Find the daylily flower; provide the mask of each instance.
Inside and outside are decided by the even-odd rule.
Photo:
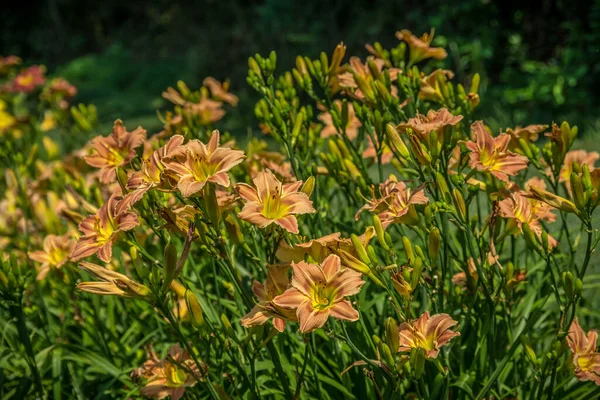
[[[113,131],[109,136],[105,137],[99,136],[92,140],[92,154],[83,157],[89,165],[100,169],[100,180],[107,184],[115,181],[116,177],[116,169],[128,163],[135,157],[137,148],[142,145],[146,135],[146,130],[140,127],[131,132],[127,131],[121,120],[116,120],[114,124]]]
[[[360,214],[365,210],[377,213],[385,229],[390,223],[397,223],[412,224],[419,220],[416,212],[415,205],[428,203],[429,199],[425,196],[423,187],[420,186],[414,189],[408,188],[403,181],[398,182],[394,175],[381,184],[379,188],[380,193],[380,197],[376,198],[374,192],[371,200],[357,212],[355,219],[358,220]]]
[[[178,179],[177,187],[184,197],[189,197],[194,195],[201,191],[208,182],[211,182],[226,187],[230,186],[230,180],[227,172],[232,168],[242,162],[245,156],[243,151],[230,149],[225,147],[219,147],[220,141],[220,136],[218,131],[214,130],[210,139],[207,145],[198,140],[191,140],[186,145],[187,148],[185,161],[181,162],[177,160],[165,164],[167,168],[177,175]]]
[[[43,279],[51,269],[60,269],[65,263],[69,261],[69,257],[75,246],[75,240],[71,239],[69,233],[63,236],[49,235],[44,238],[43,245],[43,250],[32,251],[28,253],[29,258],[35,261],[42,263],[38,271],[37,280]]]
[[[228,92],[229,86],[228,82],[222,83],[211,77],[204,78],[203,85],[209,89],[211,95],[214,99],[228,103],[233,106],[236,106],[239,100],[238,97]]]
[[[273,222],[291,233],[298,234],[299,230],[296,215],[317,212],[312,206],[312,202],[307,195],[299,190],[303,183],[302,181],[286,184],[282,184],[268,168],[257,175],[253,181],[255,188],[243,183],[236,185],[237,191],[246,202],[238,217],[256,225],[260,228],[265,228]]]
[[[77,88],[71,84],[65,79],[61,77],[52,79],[48,88],[52,94],[59,94],[66,98],[74,97],[77,93]]]
[[[548,125],[535,124],[537,125],[529,125],[525,127],[518,126],[513,129],[507,127],[506,132],[511,138],[508,148],[510,151],[514,151],[519,147],[518,140],[523,139],[527,142],[534,142],[538,140],[540,134],[544,132],[548,127]]]
[[[106,203],[99,209],[95,215],[91,215],[85,218],[79,225],[79,230],[84,234],[79,239],[71,255],[71,259],[75,261],[80,259],[97,253],[98,258],[105,262],[110,262],[112,255],[112,245],[121,231],[127,231],[132,229],[139,224],[138,218],[136,214],[132,212],[117,212],[121,198],[113,194]]]
[[[509,182],[509,176],[513,176],[523,169],[527,168],[527,158],[523,156],[513,153],[507,150],[510,137],[508,134],[504,133],[494,138],[487,130],[481,121],[477,121],[471,126],[474,136],[472,140],[466,143],[467,148],[471,151],[470,156],[470,167],[479,171],[484,171],[490,173],[502,181]]]
[[[445,345],[453,338],[461,334],[451,330],[458,322],[454,320],[447,314],[438,314],[431,316],[427,311],[417,319],[411,322],[403,322],[399,327],[400,345],[398,351],[402,352],[409,351],[413,348],[421,348],[425,350],[425,353],[428,358],[437,358],[441,347]]]
[[[6,73],[13,67],[21,64],[22,60],[18,57],[14,55],[4,57],[0,57],[0,74],[4,74]]]
[[[587,338],[576,317],[575,318],[570,327],[567,339],[568,344],[573,355],[573,363],[576,377],[582,381],[593,381],[596,385],[600,385],[600,356],[598,352],[596,343],[598,336],[597,332],[592,330],[587,333]]]
[[[427,138],[432,130],[441,133],[446,127],[457,125],[464,117],[460,115],[455,116],[449,112],[446,108],[442,108],[438,111],[432,110],[428,111],[427,115],[417,114],[414,118],[410,118],[406,123],[402,123],[398,125],[398,130],[404,132],[408,129],[410,129],[422,138]]]
[[[373,141],[369,135],[367,139],[368,144],[361,156],[366,159],[370,158],[374,159],[374,162],[377,163],[379,162],[379,158],[377,156],[377,151],[373,142]],[[389,164],[394,158],[394,154],[390,147],[384,142],[381,151],[381,161],[382,165]],[[375,142],[378,143],[378,139],[375,133]]]
[[[250,312],[241,319],[242,325],[247,328],[258,325],[262,325],[273,317],[273,325],[279,332],[283,332],[286,321],[297,321],[296,314],[294,311],[277,306],[273,301],[274,298],[284,293],[290,284],[290,280],[288,276],[289,265],[270,265],[268,268],[266,282],[263,284],[255,280],[252,287],[253,291],[259,301]]]
[[[273,299],[274,304],[281,307],[292,309],[296,309],[296,314],[300,325],[299,330],[303,333],[310,332],[323,326],[326,322],[329,316],[342,320],[355,321],[359,319],[359,313],[345,297],[357,294],[364,283],[360,273],[348,268],[341,269],[341,259],[335,255],[330,255],[320,264],[311,264],[304,262],[292,263],[293,275],[291,287],[282,294]]]
[[[93,263],[82,261],[78,266],[101,281],[97,282],[82,282],[77,284],[77,289],[90,293],[102,295],[114,295],[127,298],[132,297],[138,297],[142,298],[147,296],[151,293],[149,288],[129,278],[125,275]]]
[[[348,120],[346,126],[341,128],[351,142],[358,136],[358,131],[362,124],[358,118],[357,118],[352,105],[348,103]],[[329,112],[325,111],[318,116],[320,121],[324,124],[324,126],[320,134],[322,139],[337,135],[338,131],[335,125],[334,125],[332,116]],[[342,103],[340,100],[334,100],[334,106],[339,111],[338,115],[341,115]]]
[[[207,98],[203,98],[199,103],[186,103],[183,107],[183,113],[190,117],[195,118],[200,125],[209,125],[222,119],[226,113],[222,108],[223,104],[222,102],[213,100]]]
[[[132,191],[125,195],[119,206],[118,213],[129,209],[137,202],[142,199],[145,193],[152,189],[157,188],[161,190],[169,190],[177,183],[176,178],[167,176],[165,163],[171,161],[173,158],[185,156],[186,147],[182,146],[184,139],[182,135],[175,135],[163,146],[153,152],[150,157],[144,160],[140,171],[135,172],[129,177],[126,188]]]
[[[25,69],[20,72],[6,87],[7,91],[12,92],[22,92],[27,93],[31,92],[38,87],[44,84],[46,80],[45,73],[45,68],[42,66],[36,65]]]
[[[342,73],[337,76],[339,86],[344,89],[346,93],[359,100],[363,100],[366,96],[370,98],[374,98],[375,94],[371,86],[371,82],[375,79],[368,65],[368,61],[372,60],[375,64],[378,73],[382,73],[385,64],[384,60],[371,57],[367,58],[367,61],[363,64],[358,57],[351,57],[347,68],[347,72]],[[390,81],[393,82],[397,80],[398,74],[402,71],[396,68],[387,69],[390,76]],[[397,88],[393,85],[391,92],[392,96],[397,96]]]
[[[595,164],[600,158],[600,154],[594,151],[590,152],[583,150],[573,150],[566,153],[564,160],[563,165],[559,174],[559,182],[569,182],[571,174],[573,171],[573,165],[576,161],[581,167],[583,164],[587,164],[590,170],[595,170]],[[551,177],[551,172],[548,168],[547,173]]]
[[[503,200],[499,202],[500,216],[508,220],[505,231],[509,234],[523,233],[522,229],[523,223],[528,224],[532,231],[540,238],[542,234],[542,227],[540,223],[541,219],[551,222],[556,221],[556,216],[551,213],[548,205],[536,199],[525,197],[522,192],[511,193],[509,198]],[[554,248],[558,242],[552,237],[548,235],[548,240],[550,248]]]
[[[424,100],[430,101],[434,101],[440,103],[444,103],[444,98],[440,84],[440,80],[445,82],[454,78],[454,74],[452,71],[448,70],[437,69],[428,75],[421,78],[421,84],[419,94],[419,99]]]
[[[177,343],[169,349],[167,357],[161,360],[151,349],[149,352],[149,359],[133,375],[140,376],[146,379],[145,384],[140,393],[144,396],[161,399],[171,396],[171,400],[178,400],[184,395],[186,388],[195,386],[197,382],[203,380],[203,376],[207,373],[208,368],[202,363],[202,372],[191,358],[187,350],[184,351]]]
[[[415,36],[409,31],[405,29],[398,32],[396,34],[397,39],[406,42],[409,48],[409,64],[413,64],[429,58],[439,59],[437,60],[445,59],[447,55],[446,51],[442,48],[431,47],[430,45],[434,36],[434,30],[432,29],[430,33],[424,33],[421,38]]]

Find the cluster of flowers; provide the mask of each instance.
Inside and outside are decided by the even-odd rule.
[[[568,343],[575,377],[600,384],[600,356],[596,348],[596,332],[585,335],[576,317],[583,295],[583,280],[598,240],[592,232],[592,214],[600,200],[600,168],[595,168],[599,153],[571,149],[578,131],[566,123],[509,128],[496,135],[472,114],[479,103],[478,76],[472,78],[469,90],[452,83],[453,73],[440,68],[426,75],[416,66],[427,60],[444,60],[446,51],[431,46],[434,32],[419,38],[404,30],[397,34],[400,44],[389,52],[377,44],[366,46],[371,55],[363,62],[354,56],[343,66],[345,47],[339,44],[330,59],[323,53],[318,61],[299,56],[292,72],[275,79],[276,56],[250,58],[248,83],[263,96],[254,109],[263,130],[281,145],[282,153],[268,151],[266,142],[252,138],[243,152],[231,137],[211,127],[225,116],[224,105],[236,106],[238,99],[228,91],[228,86],[208,77],[196,92],[181,83],[162,94],[175,108],[166,114],[164,130],[150,137],[142,126],[130,131],[117,119],[110,135],[93,138],[85,147],[64,158],[37,166],[29,176],[7,168],[5,197],[0,208],[0,243],[36,263],[38,282],[75,280],[80,291],[145,301],[172,326],[177,342],[162,360],[150,349],[149,358],[131,377],[143,382],[142,396],[179,399],[186,389],[202,382],[214,397],[224,398],[225,389],[211,380],[215,360],[200,361],[191,338],[199,333],[245,353],[244,343],[257,339],[254,358],[277,332],[315,339],[314,332],[322,328],[332,339],[348,345],[354,366],[372,367],[369,377],[380,396],[376,371],[389,380],[386,391],[403,394],[424,389],[423,374],[467,373],[460,386],[478,388],[485,397],[490,370],[463,360],[480,348],[484,335],[504,336],[499,344],[486,340],[488,349],[506,345],[509,358],[523,342],[526,356],[536,367],[513,380],[528,379],[528,390],[553,393],[555,378]],[[212,296],[218,295],[217,275],[229,284],[226,296],[241,309],[230,312],[247,331],[239,333],[223,313],[221,332],[203,315],[222,298],[210,301],[204,288],[201,301],[193,291],[201,284],[185,266],[187,261],[218,264]],[[547,336],[556,336],[558,348],[540,363],[536,355],[548,352],[544,338],[531,347],[528,329],[512,330],[511,307],[525,320],[535,321],[531,309],[520,307],[553,296],[557,303],[557,323]],[[0,93],[30,92],[46,82],[41,66],[22,70],[1,87]],[[573,261],[581,240],[572,238],[569,223],[577,220],[588,236],[582,265]],[[77,92],[64,81],[56,80],[41,93],[60,93],[61,102]],[[16,240],[22,232],[37,232],[43,239],[31,248]],[[365,348],[357,349],[345,327],[365,336]],[[317,103],[318,115],[300,101],[300,89]],[[21,61],[9,56],[0,60],[2,73]],[[547,233],[559,215],[563,223],[558,237]],[[304,360],[301,374],[296,372],[298,397],[308,365]],[[539,262],[546,266],[552,285],[532,265]],[[0,113],[0,132],[15,130]],[[250,391],[261,392],[255,378],[247,378]],[[305,358],[318,356],[318,351],[306,344]],[[268,322],[275,328],[267,337],[259,334]],[[284,372],[279,377],[284,393],[290,395]],[[95,256],[104,266],[83,260]],[[71,270],[76,262],[86,275]],[[276,350],[268,350],[275,364]],[[182,331],[180,322],[192,323]],[[446,357],[438,357],[447,345]]]

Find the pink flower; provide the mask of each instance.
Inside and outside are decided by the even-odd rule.
[[[242,210],[238,215],[242,219],[256,225],[260,228],[265,228],[273,222],[291,233],[298,234],[299,230],[296,215],[317,212],[312,206],[312,202],[307,195],[299,190],[303,183],[302,181],[286,184],[282,184],[268,168],[258,174],[254,181],[254,188],[246,184],[237,184],[236,188],[239,194],[246,202]]]
[[[438,314],[430,316],[429,312],[425,312],[418,319],[411,322],[403,322],[399,327],[400,345],[398,351],[402,352],[409,351],[413,348],[424,348],[427,358],[437,358],[441,347],[445,345],[453,338],[461,334],[450,329],[458,323],[447,314]]]
[[[40,86],[44,84],[46,80],[45,73],[45,68],[42,66],[37,65],[24,69],[6,86],[6,90],[10,92],[22,92],[27,93],[31,92]]]
[[[310,332],[323,326],[326,322],[329,316],[342,320],[355,321],[359,319],[359,314],[345,297],[357,294],[364,283],[359,272],[346,268],[341,270],[341,262],[339,257],[335,255],[330,255],[320,264],[309,264],[305,262],[292,263],[293,275],[291,287],[282,294],[274,298],[273,302],[278,306],[291,309],[296,309],[296,313],[300,326],[299,330],[303,333]]]

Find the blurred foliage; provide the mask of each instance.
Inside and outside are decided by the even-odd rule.
[[[156,95],[180,78],[197,87],[205,76],[214,74],[217,79],[232,78],[232,88],[242,99],[236,118],[230,118],[228,127],[240,134],[255,123],[249,116],[255,97],[245,83],[246,60],[249,55],[276,50],[282,66],[291,66],[297,53],[313,57],[323,49],[331,49],[344,39],[351,54],[365,54],[364,43],[379,40],[385,48],[395,44],[394,32],[402,26],[418,33],[436,28],[435,44],[445,46],[450,54],[444,66],[456,72],[456,82],[466,82],[475,71],[482,75],[482,115],[491,115],[489,123],[495,128],[517,125],[529,121],[569,119],[589,129],[598,125],[592,112],[598,103],[598,75],[600,36],[600,1],[574,2],[545,0],[534,2],[471,0],[459,2],[428,1],[290,1],[266,0],[262,1],[208,0],[194,2],[158,0],[153,2],[108,0],[99,5],[93,1],[52,0],[32,2],[31,7],[3,11],[0,43],[4,53],[17,54],[25,59],[48,64],[51,72],[64,76],[80,88],[79,101],[97,103],[104,127],[117,117],[137,120],[141,123],[155,121],[153,111],[166,103]]]

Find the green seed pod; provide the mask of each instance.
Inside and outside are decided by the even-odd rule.
[[[582,295],[583,289],[583,282],[580,280],[582,279],[577,278],[575,281],[575,289],[574,291],[576,296],[579,297]]]
[[[568,299],[572,299],[574,294],[574,278],[571,272],[567,271],[568,272],[563,272],[562,277],[563,288]]]

